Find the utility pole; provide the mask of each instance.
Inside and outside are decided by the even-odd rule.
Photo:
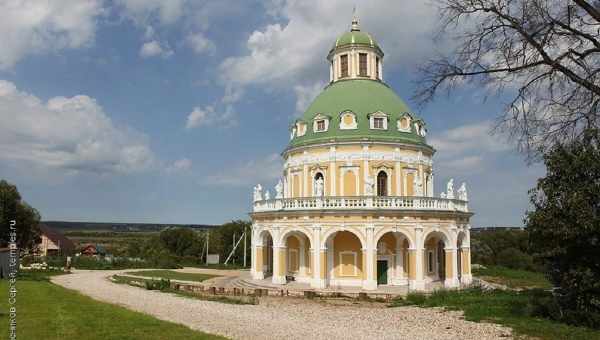
[[[208,265],[209,246],[209,230],[207,230],[206,233],[206,264]]]
[[[244,268],[246,267],[247,263],[247,253],[246,242],[247,236],[246,238],[247,230],[246,225],[244,228],[244,232],[243,236],[244,238],[243,255],[243,262]]]
[[[236,238],[235,231],[233,234],[232,252],[235,252],[235,248],[236,242],[235,243]],[[233,258],[233,262],[235,265],[235,255]]]

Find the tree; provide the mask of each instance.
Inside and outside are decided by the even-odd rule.
[[[181,257],[186,256],[191,256],[200,257],[202,245],[196,232],[188,228],[169,228],[161,232],[159,237],[162,244],[167,250],[173,254]]]
[[[38,211],[23,201],[16,187],[4,180],[0,180],[0,246],[5,247],[9,244],[10,222],[12,220],[16,221],[17,245],[20,250],[24,251],[32,249],[41,242],[39,226],[40,218]]]
[[[438,39],[453,38],[457,45],[449,56],[440,56],[421,64],[415,98],[421,105],[431,101],[441,89],[449,92],[457,86],[466,82],[478,84],[499,94],[506,93],[512,97],[498,121],[496,128],[507,133],[517,141],[519,148],[530,156],[539,156],[556,142],[578,139],[586,129],[598,127],[600,95],[600,1],[590,0],[437,0],[440,12],[440,23]]]
[[[547,169],[546,176],[538,180],[537,187],[530,191],[533,210],[527,213],[525,221],[530,234],[530,243],[535,255],[547,264],[550,280],[557,288],[557,302],[561,306],[565,320],[574,323],[579,322],[592,327],[600,327],[600,132],[596,129],[585,131],[582,139],[568,143],[559,143],[543,158]]]
[[[210,248],[211,252],[219,253],[221,262],[225,261],[233,249],[233,237],[236,236],[236,244],[244,231],[250,233],[250,227],[251,223],[247,221],[240,220],[236,220],[224,224],[210,233]],[[230,263],[234,261],[239,264],[243,262],[243,240],[242,240],[230,260]],[[246,247],[248,263],[250,258],[250,234],[248,234],[247,237],[247,249]]]

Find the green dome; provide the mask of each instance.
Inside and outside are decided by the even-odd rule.
[[[420,122],[424,125],[423,121],[410,111],[406,104],[399,98],[391,88],[381,81],[366,79],[349,79],[334,82],[327,86],[308,108],[301,119],[307,126],[305,134],[301,136],[294,136],[290,143],[288,148],[333,141],[365,140],[404,143],[424,146],[431,149],[426,143],[425,137],[418,135],[413,122]],[[368,115],[379,111],[388,115],[388,125],[386,130],[372,129],[370,128]],[[340,129],[340,118],[341,114],[348,111],[354,112],[358,126],[354,129]],[[313,120],[317,113],[329,117],[329,126],[326,132],[313,132]],[[411,120],[408,132],[399,131],[397,127],[397,121],[408,114]]]
[[[364,32],[360,31],[351,31],[343,34],[337,38],[334,45],[332,49],[338,48],[347,45],[359,44],[360,45],[366,45],[373,48],[380,49],[377,43],[372,37],[369,33]]]

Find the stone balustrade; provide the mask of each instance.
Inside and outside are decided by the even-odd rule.
[[[295,211],[306,210],[407,210],[461,212],[468,212],[468,202],[463,200],[429,197],[379,196],[350,196],[346,197],[340,196],[326,196],[322,197],[286,198],[277,199],[261,200],[254,202],[253,212]]]

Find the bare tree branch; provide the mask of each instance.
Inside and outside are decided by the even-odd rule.
[[[579,137],[584,128],[599,125],[600,79],[600,12],[597,6],[583,0],[574,0],[571,4],[563,0],[437,0],[441,20],[437,39],[443,39],[449,36],[459,43],[449,56],[442,56],[429,60],[418,68],[419,76],[414,97],[418,103],[423,105],[434,99],[440,90],[449,93],[456,88],[468,84],[479,83],[479,88],[510,96],[496,130],[502,130],[518,141],[519,147],[529,156],[535,157],[558,141]]]

